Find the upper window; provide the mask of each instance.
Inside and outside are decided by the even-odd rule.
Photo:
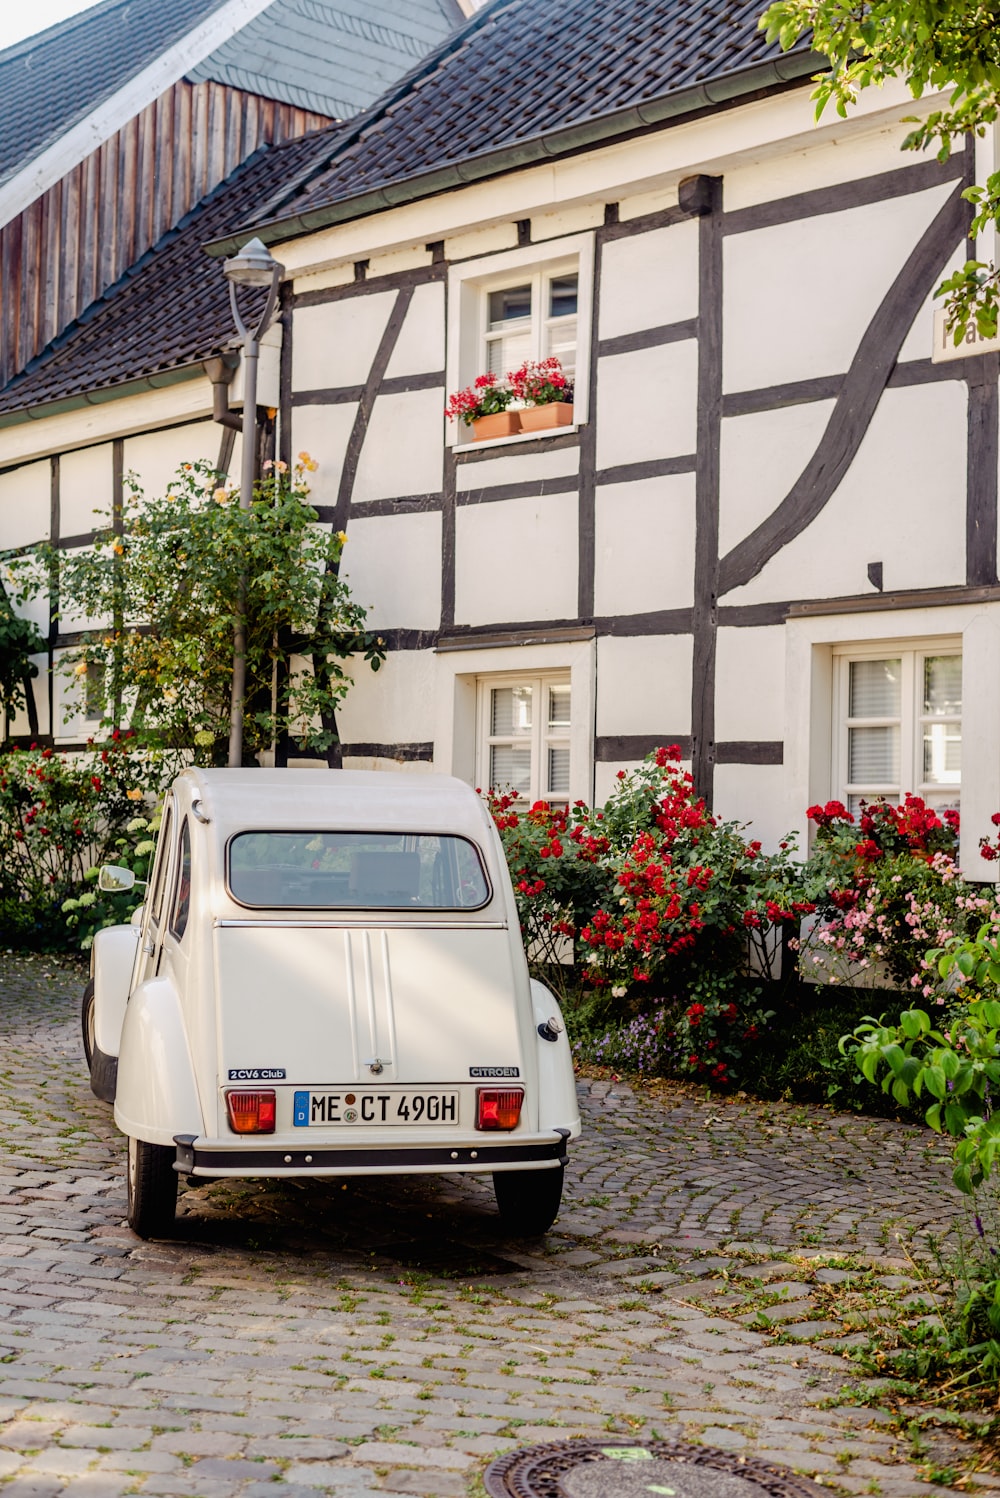
[[[158,925],[161,915],[167,869],[169,861],[172,826],[172,808],[168,805],[163,821],[157,846],[155,868],[150,905],[151,920]]]
[[[244,905],[267,908],[474,909],[487,903],[490,893],[480,855],[472,843],[459,836],[384,832],[308,831],[289,832],[265,831],[236,834],[229,846],[229,885],[234,898]]]
[[[579,279],[578,258],[561,265],[540,267],[529,276],[515,276],[510,285],[484,289],[481,313],[485,324],[483,369],[499,376],[512,372],[526,361],[558,356],[568,379],[574,380],[576,367]]]
[[[568,675],[508,678],[481,678],[480,687],[479,782],[497,790],[513,790],[520,801],[530,804],[540,799],[559,806],[568,804],[570,785],[570,733],[571,687]]]
[[[850,810],[856,811],[860,801],[883,797],[899,802],[908,791],[920,795],[929,804],[940,808],[958,806],[961,787],[962,656],[958,647],[932,646],[925,648],[838,652],[837,781]]]
[[[502,376],[512,372],[526,362],[558,357],[569,380],[574,384],[573,421],[576,426],[587,420],[594,248],[592,233],[523,247],[451,266],[449,274],[447,389],[454,392],[472,384],[478,375],[489,373]],[[451,429],[451,439],[461,444],[471,440],[470,430],[457,421]],[[498,440],[517,441],[517,436]]]

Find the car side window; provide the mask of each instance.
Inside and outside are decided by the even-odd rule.
[[[186,816],[181,826],[180,846],[170,924],[170,930],[178,941],[183,938],[188,921],[191,891],[191,846],[189,822]]]
[[[153,923],[159,925],[161,915],[171,841],[172,825],[172,808],[168,807],[163,820],[157,852],[156,867],[150,903],[150,916]]]

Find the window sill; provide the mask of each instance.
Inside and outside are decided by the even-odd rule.
[[[578,433],[583,423],[573,423],[568,425],[537,432],[520,432],[507,436],[477,441],[468,441],[456,440],[449,444],[452,449],[457,455],[542,441]]]

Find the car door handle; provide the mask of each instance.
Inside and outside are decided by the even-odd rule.
[[[154,948],[152,940],[146,939],[148,940],[142,944],[142,953],[147,956],[152,955]]]

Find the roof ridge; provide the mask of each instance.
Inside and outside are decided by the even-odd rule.
[[[315,163],[311,162],[292,178],[258,210],[254,221],[267,222],[278,214],[282,205],[297,195],[311,177],[322,174],[337,160],[342,160],[361,140],[369,128],[375,126],[422,81],[443,66],[449,65],[453,56],[457,56],[467,43],[485,27],[511,8],[523,4],[526,0],[487,0],[486,4],[473,14],[465,24],[429,53],[371,106],[354,117],[346,132],[348,137],[326,157]]]

